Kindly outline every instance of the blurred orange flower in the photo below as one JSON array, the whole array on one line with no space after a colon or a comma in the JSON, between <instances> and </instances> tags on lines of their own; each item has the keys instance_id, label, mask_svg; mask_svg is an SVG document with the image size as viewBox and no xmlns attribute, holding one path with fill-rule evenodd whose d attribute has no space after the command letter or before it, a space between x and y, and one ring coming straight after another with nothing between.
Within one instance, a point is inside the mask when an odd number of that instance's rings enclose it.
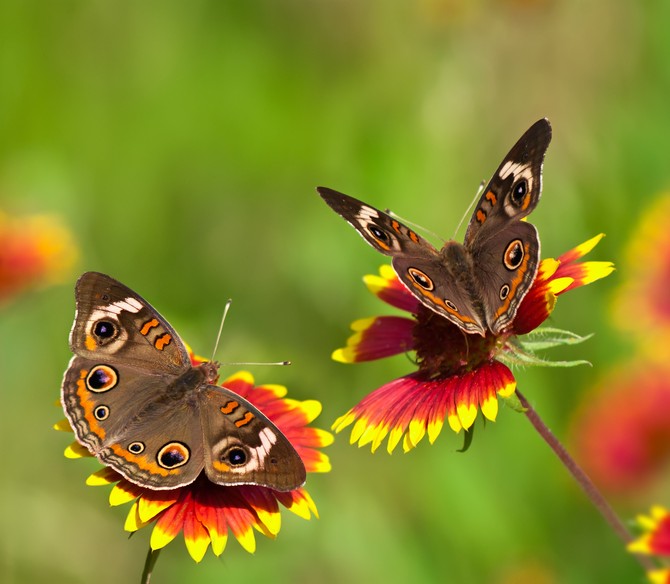
<instances>
[{"instance_id":1,"label":"blurred orange flower","mask_svg":"<svg viewBox=\"0 0 670 584\"><path fill-rule=\"evenodd\" d=\"M76 260L78 253L70 232L57 217L46 215L35 215L23 217L11 217L0 210L0 303L5 302L29 288L41 285L55 283L66 277L69 270Z\"/></svg>"}]
</instances>

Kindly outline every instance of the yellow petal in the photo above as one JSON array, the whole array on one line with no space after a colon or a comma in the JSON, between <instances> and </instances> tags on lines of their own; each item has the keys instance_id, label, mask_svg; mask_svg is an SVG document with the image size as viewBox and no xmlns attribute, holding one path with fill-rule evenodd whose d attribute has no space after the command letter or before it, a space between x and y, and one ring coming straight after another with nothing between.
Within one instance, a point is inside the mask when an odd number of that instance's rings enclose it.
<instances>
[{"instance_id":1,"label":"yellow petal","mask_svg":"<svg viewBox=\"0 0 670 584\"><path fill-rule=\"evenodd\" d=\"M217 556L221 555L225 549L227 542L228 536L226 531L221 534L212 529L209 531L210 535L212 548L212 552Z\"/></svg>"},{"instance_id":2,"label":"yellow petal","mask_svg":"<svg viewBox=\"0 0 670 584\"><path fill-rule=\"evenodd\" d=\"M175 532L173 535L163 531L158 523L156 525L152 531L150 539L150 546L152 550L161 549L174 540L179 531Z\"/></svg>"},{"instance_id":3,"label":"yellow petal","mask_svg":"<svg viewBox=\"0 0 670 584\"><path fill-rule=\"evenodd\" d=\"M86 485L91 486L105 486L117 482L118 478L114 479L110 478L107 468L103 468L88 476L86 480Z\"/></svg>"},{"instance_id":4,"label":"yellow petal","mask_svg":"<svg viewBox=\"0 0 670 584\"><path fill-rule=\"evenodd\" d=\"M364 418L359 418L355 423L353 428L351 432L350 440L350 444L357 442L367 428L369 422Z\"/></svg>"},{"instance_id":5,"label":"yellow petal","mask_svg":"<svg viewBox=\"0 0 670 584\"><path fill-rule=\"evenodd\" d=\"M390 455L394 451L398 444L404 432L403 428L395 426L391 431L389 435L387 446L387 451Z\"/></svg>"},{"instance_id":6,"label":"yellow petal","mask_svg":"<svg viewBox=\"0 0 670 584\"><path fill-rule=\"evenodd\" d=\"M604 233L600 233L583 243L577 246L575 249L580 257L582 257L590 252L600 241L605 235Z\"/></svg>"},{"instance_id":7,"label":"yellow petal","mask_svg":"<svg viewBox=\"0 0 670 584\"><path fill-rule=\"evenodd\" d=\"M110 492L109 497L109 502L110 506L116 506L124 504L132 501L137 498L137 493L126 489L125 486L126 482L122 481L115 485Z\"/></svg>"},{"instance_id":8,"label":"yellow petal","mask_svg":"<svg viewBox=\"0 0 670 584\"><path fill-rule=\"evenodd\" d=\"M276 397L283 398L288 392L287 388L284 386L276 384L264 384L258 388L262 389L266 389L271 391Z\"/></svg>"},{"instance_id":9,"label":"yellow petal","mask_svg":"<svg viewBox=\"0 0 670 584\"><path fill-rule=\"evenodd\" d=\"M228 383L234 381L242 381L253 386L254 382L254 377L250 372L242 370L235 373L226 379L225 381L221 384L225 386L227 382Z\"/></svg>"},{"instance_id":10,"label":"yellow petal","mask_svg":"<svg viewBox=\"0 0 670 584\"><path fill-rule=\"evenodd\" d=\"M53 429L60 431L62 431L73 432L73 431L68 420L64 418L53 425Z\"/></svg>"},{"instance_id":11,"label":"yellow petal","mask_svg":"<svg viewBox=\"0 0 670 584\"><path fill-rule=\"evenodd\" d=\"M350 410L341 416L335 421L331 427L332 430L338 433L343 429L349 425L354 421L356 417L352 410Z\"/></svg>"},{"instance_id":12,"label":"yellow petal","mask_svg":"<svg viewBox=\"0 0 670 584\"><path fill-rule=\"evenodd\" d=\"M458 403L457 408L457 413L463 428L467 430L474 422L476 418L477 414L477 407L473 404Z\"/></svg>"},{"instance_id":13,"label":"yellow petal","mask_svg":"<svg viewBox=\"0 0 670 584\"><path fill-rule=\"evenodd\" d=\"M427 431L428 433L428 438L430 443L433 444L441 432L444 423L443 419L436 419L429 422Z\"/></svg>"},{"instance_id":14,"label":"yellow petal","mask_svg":"<svg viewBox=\"0 0 670 584\"><path fill-rule=\"evenodd\" d=\"M254 509L261 523L266 527L270 534L274 536L279 533L281 526L281 515L279 511L269 511L266 509L254 507Z\"/></svg>"},{"instance_id":15,"label":"yellow petal","mask_svg":"<svg viewBox=\"0 0 670 584\"><path fill-rule=\"evenodd\" d=\"M425 422L422 420L413 419L410 421L408 433L411 442L415 447L421 441L424 436L426 432Z\"/></svg>"},{"instance_id":16,"label":"yellow petal","mask_svg":"<svg viewBox=\"0 0 670 584\"><path fill-rule=\"evenodd\" d=\"M253 530L248 526L244 531L244 532L239 534L235 533L233 534L242 547L248 552L254 554L256 547L256 543Z\"/></svg>"},{"instance_id":17,"label":"yellow petal","mask_svg":"<svg viewBox=\"0 0 670 584\"><path fill-rule=\"evenodd\" d=\"M194 538L192 537L185 538L186 547L189 554L195 562L199 563L203 558L209 546L210 542L209 536L203 536L202 534Z\"/></svg>"},{"instance_id":18,"label":"yellow petal","mask_svg":"<svg viewBox=\"0 0 670 584\"><path fill-rule=\"evenodd\" d=\"M67 447L64 452L64 457L71 459L77 459L85 457L90 457L92 456L88 450L83 446L77 442L74 442Z\"/></svg>"},{"instance_id":19,"label":"yellow petal","mask_svg":"<svg viewBox=\"0 0 670 584\"><path fill-rule=\"evenodd\" d=\"M498 410L498 402L497 398L494 393L494 395L488 396L481 405L481 409L484 416L491 421L495 421L497 416Z\"/></svg>"}]
</instances>

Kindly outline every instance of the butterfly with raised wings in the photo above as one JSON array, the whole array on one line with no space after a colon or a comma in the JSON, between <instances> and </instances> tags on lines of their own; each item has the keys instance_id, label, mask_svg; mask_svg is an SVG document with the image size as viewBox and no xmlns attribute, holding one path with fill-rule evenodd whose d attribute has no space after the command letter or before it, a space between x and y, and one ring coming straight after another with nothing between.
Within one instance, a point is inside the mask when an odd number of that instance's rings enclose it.
<instances>
[{"instance_id":1,"label":"butterfly with raised wings","mask_svg":"<svg viewBox=\"0 0 670 584\"><path fill-rule=\"evenodd\" d=\"M467 228L463 244L450 240L439 250L411 229L390 215L359 200L326 187L318 187L317 191L328 205L351 224L367 242L380 252L393 258L392 263L399 278L412 294L427 307L448 319L466 332L485 336L489 331L496 335L504 331L512 322L522 300L529 290L537 273L540 257L540 243L536 227L523 219L533 211L541 197L543 160L551 138L551 127L547 119L540 119L529 128L507 154L484 190L476 206Z\"/></svg>"}]
</instances>

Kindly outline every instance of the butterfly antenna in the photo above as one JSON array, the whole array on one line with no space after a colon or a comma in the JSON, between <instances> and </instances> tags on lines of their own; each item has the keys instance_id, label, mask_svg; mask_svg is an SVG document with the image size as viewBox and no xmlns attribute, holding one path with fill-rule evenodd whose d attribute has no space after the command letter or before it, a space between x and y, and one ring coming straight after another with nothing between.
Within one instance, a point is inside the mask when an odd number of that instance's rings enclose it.
<instances>
[{"instance_id":1,"label":"butterfly antenna","mask_svg":"<svg viewBox=\"0 0 670 584\"><path fill-rule=\"evenodd\" d=\"M216 354L222 333L223 327L229 310L232 303L232 299L228 299L224 307L223 313L215 343L214 347L210 361L214 361L215 354Z\"/></svg>"},{"instance_id":2,"label":"butterfly antenna","mask_svg":"<svg viewBox=\"0 0 670 584\"><path fill-rule=\"evenodd\" d=\"M232 303L232 299L228 299L225 305L213 352L211 361L213 361L215 356L222 333L222 331L226 317ZM283 366L292 364L290 361L281 361L279 362L229 362L221 363L221 365L230 366L245 366L250 365L254 366L261 365L279 365Z\"/></svg>"},{"instance_id":3,"label":"butterfly antenna","mask_svg":"<svg viewBox=\"0 0 670 584\"><path fill-rule=\"evenodd\" d=\"M466 218L469 214L473 206L480 196L486 185L486 181L484 179L480 184L475 196L472 200L470 204L463 215L456 228L454 234L454 240L457 234Z\"/></svg>"},{"instance_id":4,"label":"butterfly antenna","mask_svg":"<svg viewBox=\"0 0 670 584\"><path fill-rule=\"evenodd\" d=\"M400 220L404 224L424 233L429 235L445 244L445 240L434 232L430 230L423 226L408 220L387 208L384 212L388 215L394 218Z\"/></svg>"}]
</instances>

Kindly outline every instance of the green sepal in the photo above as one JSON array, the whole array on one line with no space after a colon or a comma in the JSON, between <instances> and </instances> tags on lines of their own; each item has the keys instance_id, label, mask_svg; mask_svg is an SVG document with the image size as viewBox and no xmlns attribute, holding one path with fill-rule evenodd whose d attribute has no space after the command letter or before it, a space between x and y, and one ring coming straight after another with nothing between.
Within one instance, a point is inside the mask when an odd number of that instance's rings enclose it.
<instances>
[{"instance_id":1,"label":"green sepal","mask_svg":"<svg viewBox=\"0 0 670 584\"><path fill-rule=\"evenodd\" d=\"M518 339L519 343L524 347L524 349L530 352L552 348L565 345L574 345L579 344L591 338L593 334L582 336L570 331L548 327L536 329L524 335L523 339Z\"/></svg>"},{"instance_id":2,"label":"green sepal","mask_svg":"<svg viewBox=\"0 0 670 584\"><path fill-rule=\"evenodd\" d=\"M518 397L516 391L510 395L505 397L500 398L506 406L519 413L526 413L526 408L522 404Z\"/></svg>"},{"instance_id":3,"label":"green sepal","mask_svg":"<svg viewBox=\"0 0 670 584\"><path fill-rule=\"evenodd\" d=\"M537 356L533 351L564 345L572 345L582 343L593 335L580 336L568 331L552 328L544 328L533 331L524 336L523 340L514 337L508 340L503 351L498 354L499 359L509 365L555 367L565 368L581 365L592 365L587 360L564 361L554 361Z\"/></svg>"},{"instance_id":4,"label":"green sepal","mask_svg":"<svg viewBox=\"0 0 670 584\"><path fill-rule=\"evenodd\" d=\"M464 440L463 445L457 452L463 453L470 449L474 436L474 432L476 424L476 421L470 428L464 431Z\"/></svg>"}]
</instances>

